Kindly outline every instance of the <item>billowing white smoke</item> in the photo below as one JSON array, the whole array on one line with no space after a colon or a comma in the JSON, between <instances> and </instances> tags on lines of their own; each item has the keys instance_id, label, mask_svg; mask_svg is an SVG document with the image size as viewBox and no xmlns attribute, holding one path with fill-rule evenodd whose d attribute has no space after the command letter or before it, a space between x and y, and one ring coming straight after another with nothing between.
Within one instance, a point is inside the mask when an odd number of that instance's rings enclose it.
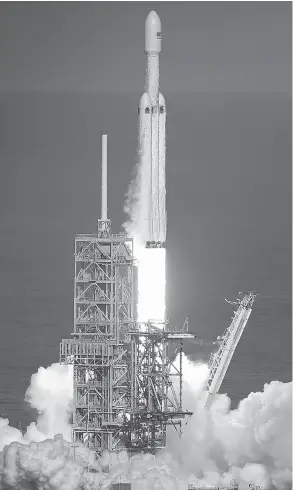
<instances>
[{"instance_id":1,"label":"billowing white smoke","mask_svg":"<svg viewBox=\"0 0 293 490\"><path fill-rule=\"evenodd\" d=\"M38 442L54 436L56 434L61 434L66 439L70 441L71 437L71 427L69 423L69 418L72 411L72 400L73 386L72 379L73 375L72 370L72 366L62 366L56 363L47 368L40 367L37 373L32 375L31 382L24 399L29 402L33 408L37 409L39 414L37 423L33 422L28 426L24 436L19 430L9 426L9 420L0 418L0 451L6 445L13 441L17 441L26 444L32 441Z\"/></svg>"},{"instance_id":2,"label":"billowing white smoke","mask_svg":"<svg viewBox=\"0 0 293 490\"><path fill-rule=\"evenodd\" d=\"M124 453L109 455L105 453L99 461L94 463L94 456L88 449L81 446L73 448L65 439L69 439L70 431L69 418L72 399L72 374L68 367L55 364L46 369L42 368L33 376L25 398L41 413L36 424L30 424L24 437L18 429L8 426L8 420L0 419L0 489L39 490L85 490L110 489L112 482L132 482L132 490L151 490L155 489L186 490L188 481L200 485L226 485L234 478L243 484L253 483L269 489L273 484L278 490L291 488L292 471L291 458L292 451L291 443L292 384L273 381L265 386L263 392L252 393L241 402L237 410L230 410L230 399L225 395L219 395L208 412L204 410L200 402L200 394L208 374L207 365L191 363L184 355L183 368L188 368L189 377L184 384L185 408L194 412L180 439L174 429L169 434L167 448L155 457L151 455L137 455L131 459ZM101 471L111 458L111 472L106 474ZM96 469L95 473L87 473L88 464ZM63 434L50 438L53 433Z\"/></svg>"},{"instance_id":3,"label":"billowing white smoke","mask_svg":"<svg viewBox=\"0 0 293 490\"><path fill-rule=\"evenodd\" d=\"M47 368L40 367L37 373L32 376L30 385L26 393L25 399L30 403L32 407L36 408L40 414L36 425L30 424L27 435L32 440L36 440L35 432L43 434L47 437L52 437L56 434L62 434L69 442L71 438L71 427L68 421L69 415L72 411L73 383L73 366L69 365L68 366L62 365L56 363Z\"/></svg>"},{"instance_id":4,"label":"billowing white smoke","mask_svg":"<svg viewBox=\"0 0 293 490\"><path fill-rule=\"evenodd\" d=\"M212 406L210 411L206 411L203 407L198 396L194 396L192 385L185 386L185 407L195 412L180 440L169 437L169 443L168 450L179 465L190 475L189 480L197 482L198 478L211 485L227 485L233 478L242 483L251 483L268 488L274 486L279 489L291 488L292 472L292 445L291 441L292 425L291 421L292 399L292 383L283 383L276 380L264 386L264 391L250 394L246 399L242 400L236 410L230 410L230 399L225 395L218 395Z\"/></svg>"}]
</instances>

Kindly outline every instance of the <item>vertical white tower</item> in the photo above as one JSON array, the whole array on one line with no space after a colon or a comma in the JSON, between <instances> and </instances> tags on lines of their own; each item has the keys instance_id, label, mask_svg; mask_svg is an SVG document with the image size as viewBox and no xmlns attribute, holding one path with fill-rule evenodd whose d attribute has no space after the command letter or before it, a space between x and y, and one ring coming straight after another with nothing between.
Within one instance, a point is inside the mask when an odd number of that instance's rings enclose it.
<instances>
[{"instance_id":1,"label":"vertical white tower","mask_svg":"<svg viewBox=\"0 0 293 490\"><path fill-rule=\"evenodd\" d=\"M107 220L107 135L103 133L102 138L102 179L101 200L101 219L103 220Z\"/></svg>"},{"instance_id":2,"label":"vertical white tower","mask_svg":"<svg viewBox=\"0 0 293 490\"><path fill-rule=\"evenodd\" d=\"M102 138L102 176L101 183L102 181L101 188L101 217L98 221L98 232L99 236L107 236L110 232L111 227L111 223L107 216L107 135L103 133Z\"/></svg>"}]
</instances>

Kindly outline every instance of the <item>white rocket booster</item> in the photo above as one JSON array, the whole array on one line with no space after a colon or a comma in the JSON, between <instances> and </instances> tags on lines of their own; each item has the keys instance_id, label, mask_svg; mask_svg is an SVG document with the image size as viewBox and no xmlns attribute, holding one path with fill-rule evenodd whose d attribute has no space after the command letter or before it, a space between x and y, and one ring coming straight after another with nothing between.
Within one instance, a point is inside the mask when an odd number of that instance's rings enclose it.
<instances>
[{"instance_id":1,"label":"white rocket booster","mask_svg":"<svg viewBox=\"0 0 293 490\"><path fill-rule=\"evenodd\" d=\"M159 16L155 11L151 11L147 17L145 24L145 52L147 56L145 91L141 98L139 108L139 120L140 162L144 179L144 185L146 185L148 190L147 201L147 216L144 217L147 222L147 247L160 247L164 246L166 237L166 201L165 178L165 154L166 150L165 139L166 106L164 97L159 91L159 54L161 50L161 22Z\"/></svg>"}]
</instances>

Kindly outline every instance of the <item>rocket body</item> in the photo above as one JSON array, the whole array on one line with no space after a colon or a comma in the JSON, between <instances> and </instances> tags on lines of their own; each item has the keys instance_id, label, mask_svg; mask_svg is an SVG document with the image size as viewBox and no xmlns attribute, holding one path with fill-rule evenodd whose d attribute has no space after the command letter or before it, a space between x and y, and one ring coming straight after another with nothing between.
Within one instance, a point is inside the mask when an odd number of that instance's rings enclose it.
<instances>
[{"instance_id":1,"label":"rocket body","mask_svg":"<svg viewBox=\"0 0 293 490\"><path fill-rule=\"evenodd\" d=\"M166 234L166 209L165 170L165 154L166 150L165 137L166 109L165 100L163 96L159 91L159 54L161 50L161 23L157 13L153 11L148 14L145 25L146 80L145 81L145 92L141 98L139 108L139 126L140 160L144 181L147 202L145 207L146 211L146 215L144 218L146 222L146 243L147 247L154 248L165 246Z\"/></svg>"}]
</instances>

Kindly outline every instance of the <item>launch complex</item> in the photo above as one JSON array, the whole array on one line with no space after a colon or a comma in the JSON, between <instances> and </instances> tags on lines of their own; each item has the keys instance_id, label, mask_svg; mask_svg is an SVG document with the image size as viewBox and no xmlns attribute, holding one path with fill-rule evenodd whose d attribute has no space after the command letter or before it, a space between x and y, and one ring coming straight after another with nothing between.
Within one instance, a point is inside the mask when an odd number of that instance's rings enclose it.
<instances>
[{"instance_id":1,"label":"launch complex","mask_svg":"<svg viewBox=\"0 0 293 490\"><path fill-rule=\"evenodd\" d=\"M179 331L169 329L166 324L159 327L150 321L144 324L138 323L135 318L134 291L134 269L133 240L125 234L113 234L106 213L106 188L104 183L103 190L102 217L98 221L98 234L75 236L74 327L71 339L62 340L60 348L60 363L74 363L74 377L73 442L81 441L100 455L103 450L155 451L166 446L166 425L171 424L180 431L182 418L191 413L182 409L182 349L184 340L195 338L195 334L188 333L187 324ZM105 184L106 160L106 146L107 136L103 135L103 180ZM173 385L174 378L178 378L179 393L177 394ZM173 363L179 354L179 368Z\"/></svg>"},{"instance_id":2,"label":"launch complex","mask_svg":"<svg viewBox=\"0 0 293 490\"><path fill-rule=\"evenodd\" d=\"M150 319L143 321L137 317L135 269L136 265L132 238L125 233L113 234L107 212L107 135L102 135L102 208L96 234L80 234L75 237L74 308L74 324L70 339L63 339L60 345L60 363L73 365L73 410L72 443L83 443L99 456L104 451L154 452L166 446L167 426L171 425L181 434L183 420L193 414L184 407L182 396L183 371L182 362L184 341L191 340L197 344L196 334L188 331L188 321L184 322L182 328L173 328L163 317L160 322ZM153 249L164 248L166 231L165 208L165 151L161 143L165 137L165 104L163 96L159 93L158 78L160 42L160 22L156 13L151 11L146 22L146 49L148 68L146 91L141 99L139 109L140 131L144 131L141 163L148 176L145 182L149 189L146 216L148 227L144 248ZM249 317L256 292L247 292L234 303L237 307L230 325L222 337L217 338L218 350L210 358L210 377L206 386L206 397L204 402L207 407L219 390L233 354Z\"/></svg>"},{"instance_id":3,"label":"launch complex","mask_svg":"<svg viewBox=\"0 0 293 490\"><path fill-rule=\"evenodd\" d=\"M106 169L107 155L106 148L107 136L103 135L102 157L103 167L102 217L98 221L97 234L79 235L75 237L74 312L74 327L70 339L63 339L60 345L60 363L73 365L74 381L73 415L72 433L74 442L82 442L100 456L104 450L113 451L125 450L140 452L153 452L166 446L166 435L167 425L171 425L181 434L182 419L193 414L183 408L182 391L183 375L182 366L183 342L192 339L194 343L202 344L201 340L197 341L195 333L189 333L187 320L180 330L171 327L167 322L159 326L154 322L141 323L136 320L134 298L134 270L133 239L125 234L111 234L111 224L106 212ZM210 356L210 375L206 389L206 406L219 390L230 361L249 317L256 293L249 292L232 304L238 305L230 326L217 341L219 345L218 351Z\"/></svg>"}]
</instances>

